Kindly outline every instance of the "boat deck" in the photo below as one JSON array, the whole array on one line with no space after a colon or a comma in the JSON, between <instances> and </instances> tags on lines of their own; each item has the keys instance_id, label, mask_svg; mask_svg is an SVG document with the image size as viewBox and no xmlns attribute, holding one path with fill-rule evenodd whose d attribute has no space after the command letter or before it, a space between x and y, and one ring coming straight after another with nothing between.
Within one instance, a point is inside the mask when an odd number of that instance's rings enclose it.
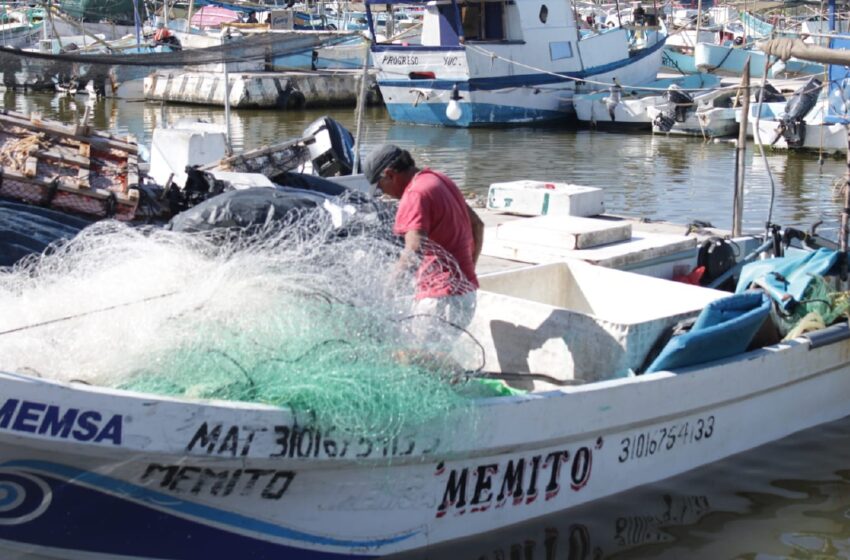
<instances>
[{"instance_id":1,"label":"boat deck","mask_svg":"<svg viewBox=\"0 0 850 560\"><path fill-rule=\"evenodd\" d=\"M729 231L719 229L711 227L703 228L692 228L690 233L687 225L664 222L651 222L639 219L607 214L595 217L595 218L629 223L636 234L644 233L655 234L678 235L684 237L696 237L698 242L713 236L725 237L730 235ZM476 271L479 275L510 270L527 266L532 263L482 254L478 262ZM491 211L483 208L477 208L476 211L481 218L485 225L485 239L494 234L497 225L517 220L529 219L525 216L515 215Z\"/></svg>"}]
</instances>

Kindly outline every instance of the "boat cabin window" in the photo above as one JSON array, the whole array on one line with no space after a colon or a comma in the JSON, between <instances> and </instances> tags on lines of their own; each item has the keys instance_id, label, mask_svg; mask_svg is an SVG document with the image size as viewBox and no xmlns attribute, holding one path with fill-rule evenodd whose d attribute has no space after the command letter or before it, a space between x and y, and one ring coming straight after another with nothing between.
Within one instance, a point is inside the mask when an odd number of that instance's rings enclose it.
<instances>
[{"instance_id":1,"label":"boat cabin window","mask_svg":"<svg viewBox=\"0 0 850 560\"><path fill-rule=\"evenodd\" d=\"M504 22L505 2L489 2L480 1L476 2L465 2L460 5L464 37L468 41L502 41L506 39Z\"/></svg>"},{"instance_id":2,"label":"boat cabin window","mask_svg":"<svg viewBox=\"0 0 850 560\"><path fill-rule=\"evenodd\" d=\"M548 9L546 5L545 4L541 6L539 14L539 18L541 22L545 24L548 18Z\"/></svg>"},{"instance_id":3,"label":"boat cabin window","mask_svg":"<svg viewBox=\"0 0 850 560\"><path fill-rule=\"evenodd\" d=\"M549 42L550 58L553 61L573 57L573 52L571 42L568 41L564 42Z\"/></svg>"}]
</instances>

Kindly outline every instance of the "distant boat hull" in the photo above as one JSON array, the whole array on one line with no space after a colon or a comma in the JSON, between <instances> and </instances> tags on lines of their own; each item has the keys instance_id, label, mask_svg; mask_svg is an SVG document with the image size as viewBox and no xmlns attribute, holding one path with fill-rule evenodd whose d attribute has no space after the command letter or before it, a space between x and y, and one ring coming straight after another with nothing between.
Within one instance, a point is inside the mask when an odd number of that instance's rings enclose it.
<instances>
[{"instance_id":1,"label":"distant boat hull","mask_svg":"<svg viewBox=\"0 0 850 560\"><path fill-rule=\"evenodd\" d=\"M662 66L666 69L686 74L692 74L700 72L696 66L692 52L690 54L682 51L675 47L668 46L663 50L662 62Z\"/></svg>"},{"instance_id":2,"label":"distant boat hull","mask_svg":"<svg viewBox=\"0 0 850 560\"><path fill-rule=\"evenodd\" d=\"M641 84L646 89L630 84L623 84L622 97L618 103L614 104L609 101L610 92L602 92L591 94L578 94L573 98L577 118L580 122L587 123L600 129L646 131L651 131L653 117L649 111L659 106L666 109L667 101L662 94L669 87L674 84L685 90L700 90L719 86L720 80L715 76L702 74L676 78L666 78Z\"/></svg>"},{"instance_id":3,"label":"distant boat hull","mask_svg":"<svg viewBox=\"0 0 850 560\"><path fill-rule=\"evenodd\" d=\"M750 77L763 77L765 65L765 54L759 51L704 43L699 43L696 47L694 57L696 67L701 71L728 75L741 76L747 59L750 59ZM825 68L821 65L792 58L785 63L785 69L777 74L772 67L768 73L768 77L780 78L790 76L821 74Z\"/></svg>"},{"instance_id":4,"label":"distant boat hull","mask_svg":"<svg viewBox=\"0 0 850 560\"><path fill-rule=\"evenodd\" d=\"M444 57L452 57L465 67L468 56L473 66L482 64L485 57L459 49L455 51L437 50L430 52L419 48L416 58L417 64L388 68L385 61L395 59L406 59L405 50L388 47L375 53L377 65L383 65L378 82L390 116L398 122L461 127L535 123L570 119L575 116L572 99L576 89L576 78L609 83L615 77L624 83L644 83L654 79L661 64L663 40L653 47L634 57L578 72L566 72L562 78L548 74L505 74L493 76L471 77L461 68L457 79L400 79L398 75L413 75L423 66L441 65ZM460 94L461 118L450 120L445 114L453 85L458 85Z\"/></svg>"}]
</instances>

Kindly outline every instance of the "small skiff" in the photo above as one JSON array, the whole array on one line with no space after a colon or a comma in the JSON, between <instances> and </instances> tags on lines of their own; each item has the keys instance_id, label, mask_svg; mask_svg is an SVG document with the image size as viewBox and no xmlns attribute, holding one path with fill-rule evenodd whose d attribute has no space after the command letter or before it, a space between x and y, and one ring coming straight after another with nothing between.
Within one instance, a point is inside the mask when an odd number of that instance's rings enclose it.
<instances>
[{"instance_id":1,"label":"small skiff","mask_svg":"<svg viewBox=\"0 0 850 560\"><path fill-rule=\"evenodd\" d=\"M682 318L691 317L726 293L576 262L541 265L484 277L472 330L485 348L490 369L537 372L548 363L552 384L532 375L518 382L528 394L476 400L473 408L433 426L422 426L390 441L345 438L300 422L288 410L256 404L171 398L54 381L19 372L0 373L0 546L70 558L314 558L371 557L413 550L495 530L681 473L850 413L850 330L845 323L785 342L687 368L631 376L662 331Z\"/></svg>"}]
</instances>

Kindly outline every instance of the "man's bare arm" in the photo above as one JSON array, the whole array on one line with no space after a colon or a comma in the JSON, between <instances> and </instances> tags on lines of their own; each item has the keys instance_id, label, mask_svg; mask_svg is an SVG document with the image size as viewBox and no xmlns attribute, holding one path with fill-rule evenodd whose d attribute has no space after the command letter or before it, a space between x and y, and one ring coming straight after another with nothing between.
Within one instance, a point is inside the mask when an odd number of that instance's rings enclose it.
<instances>
[{"instance_id":1,"label":"man's bare arm","mask_svg":"<svg viewBox=\"0 0 850 560\"><path fill-rule=\"evenodd\" d=\"M405 233L404 237L405 243L405 247L399 260L398 266L401 270L413 267L418 261L418 255L424 243L427 239L427 233L420 230L412 230Z\"/></svg>"},{"instance_id":2,"label":"man's bare arm","mask_svg":"<svg viewBox=\"0 0 850 560\"><path fill-rule=\"evenodd\" d=\"M476 265L483 247L484 229L484 223L474 210L469 206L467 205L470 221L472 228L472 232L474 243L474 250L473 254L474 262Z\"/></svg>"}]
</instances>

